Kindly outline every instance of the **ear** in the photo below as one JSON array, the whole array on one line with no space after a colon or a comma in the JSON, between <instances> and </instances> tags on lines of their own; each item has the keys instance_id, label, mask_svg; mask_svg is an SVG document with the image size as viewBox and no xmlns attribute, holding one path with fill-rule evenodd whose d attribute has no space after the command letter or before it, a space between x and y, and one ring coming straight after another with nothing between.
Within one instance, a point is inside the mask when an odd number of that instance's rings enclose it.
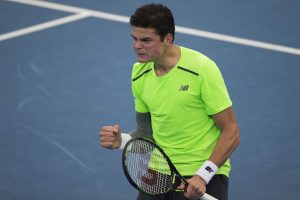
<instances>
[{"instance_id":1,"label":"ear","mask_svg":"<svg viewBox=\"0 0 300 200\"><path fill-rule=\"evenodd\" d=\"M172 44L173 42L173 35L169 33L169 34L166 35L164 39L164 42L167 44Z\"/></svg>"}]
</instances>

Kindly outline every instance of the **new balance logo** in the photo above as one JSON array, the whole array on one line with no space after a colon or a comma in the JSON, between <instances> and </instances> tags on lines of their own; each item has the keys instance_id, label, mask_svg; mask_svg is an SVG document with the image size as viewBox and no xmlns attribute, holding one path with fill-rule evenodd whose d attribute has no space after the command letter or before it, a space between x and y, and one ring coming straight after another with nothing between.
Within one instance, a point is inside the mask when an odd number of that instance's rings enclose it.
<instances>
[{"instance_id":1,"label":"new balance logo","mask_svg":"<svg viewBox=\"0 0 300 200\"><path fill-rule=\"evenodd\" d=\"M189 85L181 85L179 91L187 91L189 87Z\"/></svg>"},{"instance_id":2,"label":"new balance logo","mask_svg":"<svg viewBox=\"0 0 300 200\"><path fill-rule=\"evenodd\" d=\"M208 166L204 169L210 173L214 172L212 168L211 170L211 167Z\"/></svg>"}]
</instances>

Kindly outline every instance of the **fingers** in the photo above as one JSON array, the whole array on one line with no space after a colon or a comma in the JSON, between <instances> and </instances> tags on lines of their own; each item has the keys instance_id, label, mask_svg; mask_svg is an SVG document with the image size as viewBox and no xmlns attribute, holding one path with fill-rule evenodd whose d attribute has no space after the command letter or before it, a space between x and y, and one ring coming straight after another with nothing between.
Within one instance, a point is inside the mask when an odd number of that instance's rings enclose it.
<instances>
[{"instance_id":1,"label":"fingers","mask_svg":"<svg viewBox=\"0 0 300 200\"><path fill-rule=\"evenodd\" d=\"M175 189L180 190L185 190L186 188L186 186L182 181L181 184Z\"/></svg>"},{"instance_id":2,"label":"fingers","mask_svg":"<svg viewBox=\"0 0 300 200\"><path fill-rule=\"evenodd\" d=\"M100 145L105 148L111 148L113 144L114 138L115 140L115 135L113 133L113 126L105 126L103 127L102 127L99 134L100 138Z\"/></svg>"},{"instance_id":3,"label":"fingers","mask_svg":"<svg viewBox=\"0 0 300 200\"><path fill-rule=\"evenodd\" d=\"M192 186L188 186L185 195L188 199L195 200L200 199L200 197L204 195L205 192L206 191L198 187L195 187L191 185Z\"/></svg>"},{"instance_id":4,"label":"fingers","mask_svg":"<svg viewBox=\"0 0 300 200\"><path fill-rule=\"evenodd\" d=\"M120 135L120 126L117 124L113 126L113 132L116 137L119 133Z\"/></svg>"},{"instance_id":5,"label":"fingers","mask_svg":"<svg viewBox=\"0 0 300 200\"><path fill-rule=\"evenodd\" d=\"M195 176L188 180L189 184L185 193L185 195L188 199L195 200L199 199L205 194L206 190L206 185L204 181L199 177L197 176Z\"/></svg>"},{"instance_id":6,"label":"fingers","mask_svg":"<svg viewBox=\"0 0 300 200\"><path fill-rule=\"evenodd\" d=\"M103 126L100 131L99 135L100 145L105 148L111 149L115 149L119 147L120 145L120 127L119 125L116 125L112 126Z\"/></svg>"}]
</instances>

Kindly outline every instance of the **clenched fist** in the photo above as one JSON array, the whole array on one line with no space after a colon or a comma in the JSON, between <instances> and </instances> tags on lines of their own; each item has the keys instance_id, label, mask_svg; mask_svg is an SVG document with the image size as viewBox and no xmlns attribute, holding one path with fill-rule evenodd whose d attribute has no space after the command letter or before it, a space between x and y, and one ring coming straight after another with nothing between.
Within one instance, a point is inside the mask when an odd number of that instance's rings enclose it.
<instances>
[{"instance_id":1,"label":"clenched fist","mask_svg":"<svg viewBox=\"0 0 300 200\"><path fill-rule=\"evenodd\" d=\"M121 132L120 127L117 123L117 125L109 126L103 126L100 131L99 136L100 141L100 145L105 148L112 149L116 149L120 147L121 145L122 140L121 137Z\"/></svg>"}]
</instances>

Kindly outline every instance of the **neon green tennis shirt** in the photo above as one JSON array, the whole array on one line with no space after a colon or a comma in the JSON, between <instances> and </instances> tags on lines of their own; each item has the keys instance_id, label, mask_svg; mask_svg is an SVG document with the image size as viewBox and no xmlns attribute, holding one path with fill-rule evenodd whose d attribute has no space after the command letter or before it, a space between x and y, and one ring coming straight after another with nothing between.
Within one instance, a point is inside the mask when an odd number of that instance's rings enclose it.
<instances>
[{"instance_id":1,"label":"neon green tennis shirt","mask_svg":"<svg viewBox=\"0 0 300 200\"><path fill-rule=\"evenodd\" d=\"M132 72L132 89L135 100L135 108L137 112L143 113L150 112L153 132L153 137L158 145L163 148L181 174L185 176L193 175L210 156L220 135L220 130L215 124L210 115L218 113L231 106L232 104L229 96L222 76L218 68L214 62L202 54L188 48L180 47L181 53L181 57L176 66L164 76L156 76L153 63L135 63ZM229 177L230 167L229 159L223 166L219 168L218 174L223 174Z\"/></svg>"}]
</instances>

